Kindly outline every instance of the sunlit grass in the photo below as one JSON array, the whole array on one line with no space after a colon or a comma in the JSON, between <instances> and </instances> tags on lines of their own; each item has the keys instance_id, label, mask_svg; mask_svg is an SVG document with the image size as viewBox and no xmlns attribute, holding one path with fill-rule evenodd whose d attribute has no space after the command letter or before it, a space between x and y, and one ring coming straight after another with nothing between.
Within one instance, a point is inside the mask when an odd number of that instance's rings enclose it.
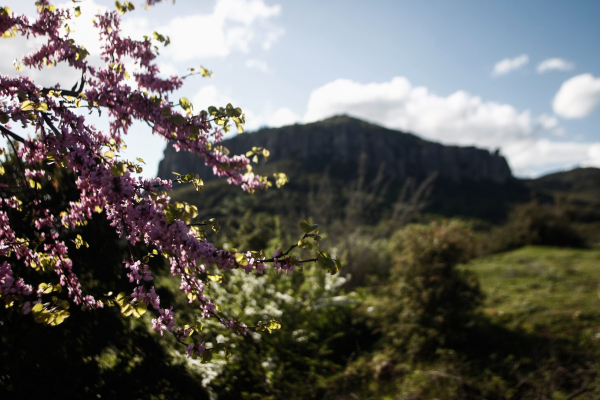
<instances>
[{"instance_id":1,"label":"sunlit grass","mask_svg":"<svg viewBox=\"0 0 600 400\"><path fill-rule=\"evenodd\" d=\"M556 329L558 323L564 332L576 327L581 328L591 327L600 324L600 301L598 295L598 289L600 282L600 248L588 249L570 249L536 246L529 246L517 250L477 259L469 263L467 267L477 273L486 296L484 307L484 312L493 319L512 328L520 327L526 330L544 330L548 328Z\"/></svg>"}]
</instances>

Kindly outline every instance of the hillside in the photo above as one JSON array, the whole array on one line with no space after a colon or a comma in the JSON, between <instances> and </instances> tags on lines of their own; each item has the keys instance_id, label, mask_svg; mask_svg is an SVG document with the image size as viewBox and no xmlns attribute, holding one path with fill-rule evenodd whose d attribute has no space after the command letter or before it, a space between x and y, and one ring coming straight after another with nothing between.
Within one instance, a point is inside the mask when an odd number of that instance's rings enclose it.
<instances>
[{"instance_id":1,"label":"hillside","mask_svg":"<svg viewBox=\"0 0 600 400\"><path fill-rule=\"evenodd\" d=\"M348 177L357 172L362 154L366 157L366 169L372 175L382 168L386 177L402 181L409 177L424 178L435 172L442 178L458 183L466 181L489 181L502 184L513 178L505 158L496 153L472 147L447 146L424 140L414 135L388 129L346 116L338 116L310 124L263 129L254 133L238 135L221 143L233 154L243 154L254 146L266 147L271 153L270 162L288 159L301 162L311 172L322 172L326 170ZM179 154L169 145L159 166L158 175L169 179L173 170L181 173L196 172L205 180L213 179L212 172L204 166L203 160L190 154Z\"/></svg>"},{"instance_id":2,"label":"hillside","mask_svg":"<svg viewBox=\"0 0 600 400\"><path fill-rule=\"evenodd\" d=\"M598 202L600 198L600 170L593 168L581 169L549 175L535 180L521 180L514 178L506 161L500 154L473 147L447 146L422 139L414 135L385 128L346 116L338 116L311 124L262 129L254 133L238 135L221 143L233 154L243 154L255 145L270 149L271 155L267 163L262 160L255 168L256 172L269 175L275 172L286 172L291 182L283 188L249 196L240 196L240 190L214 178L202 159L189 153L176 151L169 145L159 166L158 176L172 178L172 173L198 173L206 183L204 192L199 195L193 188L184 186L176 190L175 198L199 205L201 216L221 218L244 215L247 211L275 213L293 218L316 218L323 222L348 218L349 208L360 208L360 223L373 224L390 217L400 207L415 207L427 213L447 217L456 216L495 223L502 222L515 204L523 203L535 198L543 202L560 202L568 205L578 221L587 222L600 221Z\"/></svg>"}]
</instances>

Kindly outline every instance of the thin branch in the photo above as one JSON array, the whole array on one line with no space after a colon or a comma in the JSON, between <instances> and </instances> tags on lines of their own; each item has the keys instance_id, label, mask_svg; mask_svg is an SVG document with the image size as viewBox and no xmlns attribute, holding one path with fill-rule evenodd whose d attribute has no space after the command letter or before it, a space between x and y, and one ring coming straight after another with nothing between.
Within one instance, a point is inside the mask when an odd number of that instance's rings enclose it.
<instances>
[{"instance_id":1,"label":"thin branch","mask_svg":"<svg viewBox=\"0 0 600 400\"><path fill-rule=\"evenodd\" d=\"M46 113L41 113L44 120L52 130L57 136L61 136L61 134L56 127L55 127L50 119Z\"/></svg>"},{"instance_id":2,"label":"thin branch","mask_svg":"<svg viewBox=\"0 0 600 400\"><path fill-rule=\"evenodd\" d=\"M41 92L46 95L48 95L50 91L60 92L61 94L62 95L74 97L78 97L80 93L80 92L72 90L55 89L51 88L43 88Z\"/></svg>"},{"instance_id":3,"label":"thin branch","mask_svg":"<svg viewBox=\"0 0 600 400\"><path fill-rule=\"evenodd\" d=\"M77 83L73 86L72 90L66 90L50 88L44 88L42 89L42 93L46 95L51 91L61 92L62 95L65 95L73 97L77 97L81 94L86 82L85 79L85 71L82 71L82 75L81 80L79 87L79 89L77 89L78 84Z\"/></svg>"},{"instance_id":4,"label":"thin branch","mask_svg":"<svg viewBox=\"0 0 600 400\"><path fill-rule=\"evenodd\" d=\"M275 257L268 259L260 260L263 262L273 262L275 258L278 258L287 256L294 248L298 247L297 243L296 245L292 245L286 252L281 254L276 257ZM301 240L305 239L307 237L312 236L314 235L305 234L302 238Z\"/></svg>"},{"instance_id":5,"label":"thin branch","mask_svg":"<svg viewBox=\"0 0 600 400\"><path fill-rule=\"evenodd\" d=\"M20 141L18 142L24 143L25 141L26 140L17 135L1 125L0 126L0 130L4 135L9 136L15 140Z\"/></svg>"}]
</instances>

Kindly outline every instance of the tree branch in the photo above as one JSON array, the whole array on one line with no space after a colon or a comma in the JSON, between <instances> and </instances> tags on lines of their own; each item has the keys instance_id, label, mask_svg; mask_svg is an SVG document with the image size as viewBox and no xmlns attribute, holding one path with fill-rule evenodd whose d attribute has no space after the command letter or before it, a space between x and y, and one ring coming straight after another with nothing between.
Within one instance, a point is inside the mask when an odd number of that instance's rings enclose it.
<instances>
[{"instance_id":1,"label":"tree branch","mask_svg":"<svg viewBox=\"0 0 600 400\"><path fill-rule=\"evenodd\" d=\"M5 135L11 137L11 138L20 142L23 143L25 142L25 139L17 135L6 128L0 125L0 132L1 132Z\"/></svg>"},{"instance_id":2,"label":"tree branch","mask_svg":"<svg viewBox=\"0 0 600 400\"><path fill-rule=\"evenodd\" d=\"M58 130L52 123L52 122L46 113L41 113L44 120L52 130L57 136L61 136L61 134Z\"/></svg>"}]
</instances>

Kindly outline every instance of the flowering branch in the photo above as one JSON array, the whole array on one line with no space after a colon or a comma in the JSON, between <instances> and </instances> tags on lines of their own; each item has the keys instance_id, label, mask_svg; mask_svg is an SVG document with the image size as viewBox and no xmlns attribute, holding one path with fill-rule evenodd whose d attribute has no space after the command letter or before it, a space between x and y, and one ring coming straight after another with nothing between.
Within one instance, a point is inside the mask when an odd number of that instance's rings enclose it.
<instances>
[{"instance_id":1,"label":"flowering branch","mask_svg":"<svg viewBox=\"0 0 600 400\"><path fill-rule=\"evenodd\" d=\"M229 156L222 146L217 146L233 122L240 132L246 120L241 110L230 105L194 113L192 104L185 98L179 99L180 112L168 95L181 88L186 76L160 79L150 38L139 41L121 36L119 13L115 11L99 13L94 21L101 42L103 67L92 67L86 59L89 53L60 29L71 18L72 10L53 7L47 0L38 3L38 17L32 22L24 15L16 15L6 7L0 7L0 30L4 38L19 35L44 37L48 40L35 51L25 56L17 66L39 69L62 62L81 72L81 80L70 90L40 87L29 77L0 75L0 133L23 144L15 152L25 182L36 191L33 201L22 192L0 198L0 256L4 260L0 266L0 296L7 305L20 304L24 313L33 312L35 321L57 326L69 316L69 302L65 300L44 301L44 295L66 288L68 299L85 310L118 304L123 314L141 317L149 307L157 314L151 324L156 331L173 333L181 341L190 337L194 330L188 326L175 324L173 308L163 306L153 286L147 288L144 283L153 280L147 257L162 255L168 260L172 276L181 276L181 289L190 301L198 307L202 318L216 318L233 332L244 334L250 329L277 329L277 323L271 322L249 328L244 324L218 315L215 306L205 294L205 277L211 264L223 271L241 268L247 272L263 273L267 263L272 263L275 271L289 273L306 262L316 262L331 274L336 273L341 265L327 253L321 251L317 226L303 222L299 225L306 234L284 254L279 250L268 259L261 253L229 251L215 248L197 227L209 225L218 232L217 222L191 223L198 213L196 207L183 203L172 202L166 191L171 191L173 180L145 179L134 174L141 172L141 165L117 157L126 135L134 120L146 122L153 132L174 143L175 149L189 151L203 157L215 175L249 192L270 187L274 183L252 172L248 156L269 155L267 149L257 148L245 155ZM130 282L136 285L130 295L123 293L103 301L83 292L65 243L65 233L87 223L94 212L103 213L117 233L127 240L131 257L123 261ZM44 177L43 163L55 163L58 168L67 168L75 174L79 198L68 203L57 217L36 194ZM41 271L54 271L59 279L57 284L41 283L37 290L13 274L26 268ZM94 110L108 109L109 132L98 131L73 110L84 107ZM35 240L27 238L15 223L26 209L37 232ZM10 121L35 128L36 136L25 140L11 131ZM314 243L318 248L316 258L302 260L288 254L297 247L311 250ZM137 87L133 88L125 82L133 77L124 68L124 57L132 57L141 70L132 74ZM189 356L208 354L203 342L185 347ZM140 242L155 250L150 255L140 258L135 256L134 246ZM203 184L196 175L179 176L174 182L191 182L200 191ZM133 11L133 3L117 4L120 13ZM275 174L275 183L278 187L288 181L284 174ZM79 234L74 242L77 248L85 244ZM211 77L212 72L201 67L200 74ZM156 4L157 0L147 0L146 5Z\"/></svg>"}]
</instances>

